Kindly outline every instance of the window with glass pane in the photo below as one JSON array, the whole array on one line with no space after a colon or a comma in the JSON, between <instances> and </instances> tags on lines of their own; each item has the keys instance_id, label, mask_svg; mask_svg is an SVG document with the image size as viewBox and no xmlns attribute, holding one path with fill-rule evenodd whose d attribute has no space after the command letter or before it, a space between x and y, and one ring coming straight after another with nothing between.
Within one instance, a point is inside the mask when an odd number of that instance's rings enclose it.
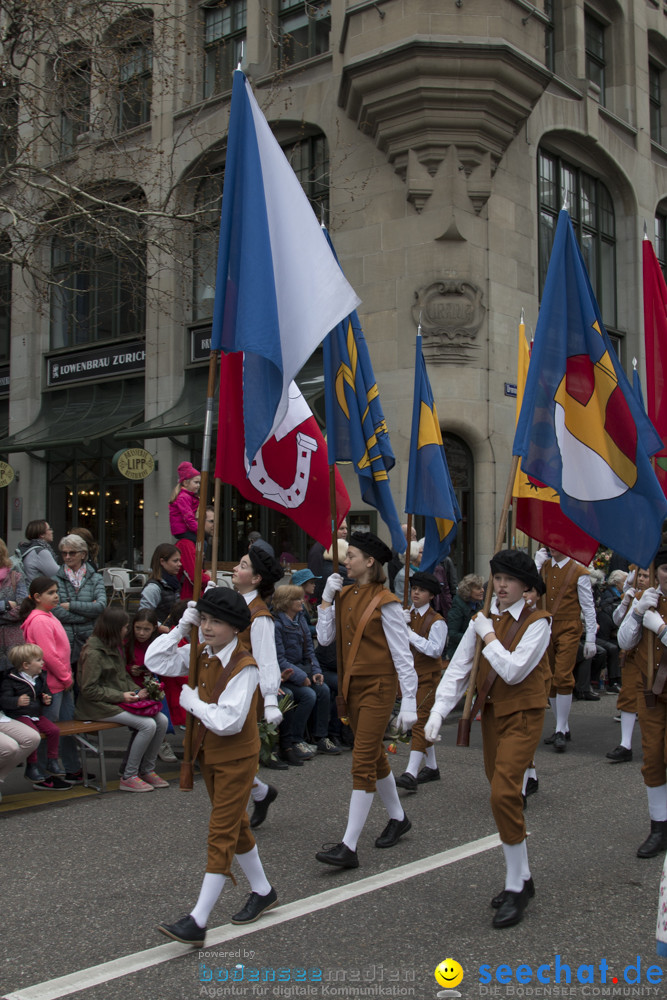
<instances>
[{"instance_id":1,"label":"window with glass pane","mask_svg":"<svg viewBox=\"0 0 667 1000\"><path fill-rule=\"evenodd\" d=\"M0 84L0 166L5 166L16 160L18 132L18 88L14 80L2 80Z\"/></svg>"},{"instance_id":2,"label":"window with glass pane","mask_svg":"<svg viewBox=\"0 0 667 1000\"><path fill-rule=\"evenodd\" d=\"M596 18L588 12L585 15L585 46L586 78L599 87L600 95L599 99L601 104L605 106L605 73L606 69L605 52L605 26Z\"/></svg>"},{"instance_id":3,"label":"window with glass pane","mask_svg":"<svg viewBox=\"0 0 667 1000\"><path fill-rule=\"evenodd\" d=\"M132 42L122 49L119 55L119 84L118 129L124 131L146 123L150 120L152 92L152 45L146 38Z\"/></svg>"},{"instance_id":4,"label":"window with glass pane","mask_svg":"<svg viewBox=\"0 0 667 1000\"><path fill-rule=\"evenodd\" d=\"M193 319L212 317L215 292L217 256L224 172L220 167L200 182L195 198L196 223L194 227L193 250L194 281L193 294Z\"/></svg>"},{"instance_id":5,"label":"window with glass pane","mask_svg":"<svg viewBox=\"0 0 667 1000\"><path fill-rule=\"evenodd\" d=\"M0 363L7 363L10 359L11 311L12 267L10 260L1 258L11 255L11 241L4 233L0 237L0 286Z\"/></svg>"},{"instance_id":6,"label":"window with glass pane","mask_svg":"<svg viewBox=\"0 0 667 1000\"><path fill-rule=\"evenodd\" d=\"M330 47L331 13L331 0L279 0L280 46L281 66L288 66L327 52Z\"/></svg>"},{"instance_id":7,"label":"window with glass pane","mask_svg":"<svg viewBox=\"0 0 667 1000\"><path fill-rule=\"evenodd\" d=\"M243 57L243 47L246 37L247 5L246 0L226 0L226 2L204 8L204 98L231 89L233 72Z\"/></svg>"},{"instance_id":8,"label":"window with glass pane","mask_svg":"<svg viewBox=\"0 0 667 1000\"><path fill-rule=\"evenodd\" d=\"M614 328L617 322L615 214L612 199L605 185L597 178L554 155L541 150L538 156L538 188L539 208L538 239L540 296L543 290L559 209L566 203L589 275L605 325Z\"/></svg>"},{"instance_id":9,"label":"window with glass pane","mask_svg":"<svg viewBox=\"0 0 667 1000\"><path fill-rule=\"evenodd\" d=\"M68 63L66 55L59 58L59 66L61 74L60 83L61 117L61 152L65 155L75 149L77 137L88 130L90 119L90 60L73 60Z\"/></svg>"},{"instance_id":10,"label":"window with glass pane","mask_svg":"<svg viewBox=\"0 0 667 1000\"><path fill-rule=\"evenodd\" d=\"M318 218L328 224L329 206L329 174L328 145L324 136L320 135L306 138L292 144L283 146L283 150L302 186Z\"/></svg>"},{"instance_id":11,"label":"window with glass pane","mask_svg":"<svg viewBox=\"0 0 667 1000\"><path fill-rule=\"evenodd\" d=\"M653 62L649 62L649 103L651 139L656 142L662 143L661 122L661 106L662 102L661 98L662 72L661 68Z\"/></svg>"},{"instance_id":12,"label":"window with glass pane","mask_svg":"<svg viewBox=\"0 0 667 1000\"><path fill-rule=\"evenodd\" d=\"M545 0L544 5L544 12L549 21L544 28L545 34L544 38L545 52L545 67L553 72L555 68L555 35L554 12L554 0Z\"/></svg>"},{"instance_id":13,"label":"window with glass pane","mask_svg":"<svg viewBox=\"0 0 667 1000\"><path fill-rule=\"evenodd\" d=\"M143 334L145 330L145 297L146 291L145 240L142 228L138 222L129 223L124 215L97 220L99 228L86 221L73 223L52 240L51 349L77 346L102 340ZM126 239L112 237L114 226L123 229Z\"/></svg>"}]
</instances>

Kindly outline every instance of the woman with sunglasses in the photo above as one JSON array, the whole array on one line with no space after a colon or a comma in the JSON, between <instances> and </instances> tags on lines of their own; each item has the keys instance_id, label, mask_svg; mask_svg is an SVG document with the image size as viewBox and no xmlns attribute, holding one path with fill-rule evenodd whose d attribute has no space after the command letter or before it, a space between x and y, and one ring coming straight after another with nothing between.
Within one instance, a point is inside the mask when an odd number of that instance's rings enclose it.
<instances>
[{"instance_id":1,"label":"woman with sunglasses","mask_svg":"<svg viewBox=\"0 0 667 1000\"><path fill-rule=\"evenodd\" d=\"M96 620L106 607L107 599L102 574L98 572L88 560L88 547L86 542L80 535L68 534L58 544L63 563L55 577L58 587L59 602L52 611L64 626L71 648L70 660L74 677L76 677L76 667L82 647L92 633Z\"/></svg>"}]
</instances>

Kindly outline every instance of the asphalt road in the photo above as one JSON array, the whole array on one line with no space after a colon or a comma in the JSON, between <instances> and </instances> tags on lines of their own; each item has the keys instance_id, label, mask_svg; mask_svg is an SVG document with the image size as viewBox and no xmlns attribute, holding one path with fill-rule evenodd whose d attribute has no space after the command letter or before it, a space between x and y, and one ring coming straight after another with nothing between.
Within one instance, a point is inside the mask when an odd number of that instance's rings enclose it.
<instances>
[{"instance_id":1,"label":"asphalt road","mask_svg":"<svg viewBox=\"0 0 667 1000\"><path fill-rule=\"evenodd\" d=\"M610 765L603 755L621 739L612 696L597 703L575 703L571 718L573 739L563 756L541 744L537 758L540 789L528 806L529 854L537 893L520 925L500 931L491 928L490 897L503 887L504 865L489 806L477 725L469 749L455 748L455 719L446 725L437 753L442 779L413 793L400 792L413 829L391 850L377 850L372 843L387 819L379 801L375 802L359 845L360 869L342 872L319 865L313 855L323 842L339 841L344 830L350 789L350 756L316 758L301 768L260 774L280 790L257 839L265 869L282 905L248 928L228 924L250 891L239 870L237 886L228 883L212 915L205 953L170 943L154 929L157 921L176 919L194 905L204 869L208 800L200 778L191 794L174 787L146 795L92 794L17 810L10 794L0 808L2 844L0 996L26 1000L71 996L95 1000L193 1000L198 997L402 996L432 999L440 990L433 973L438 963L450 956L463 966L462 997L667 996L667 964L655 957L655 928L662 859L638 860L634 852L649 830L637 728L632 764ZM401 745L391 764L398 775L407 761L407 749ZM10 792L23 787L18 770L4 788ZM554 727L547 716L545 735Z\"/></svg>"}]
</instances>

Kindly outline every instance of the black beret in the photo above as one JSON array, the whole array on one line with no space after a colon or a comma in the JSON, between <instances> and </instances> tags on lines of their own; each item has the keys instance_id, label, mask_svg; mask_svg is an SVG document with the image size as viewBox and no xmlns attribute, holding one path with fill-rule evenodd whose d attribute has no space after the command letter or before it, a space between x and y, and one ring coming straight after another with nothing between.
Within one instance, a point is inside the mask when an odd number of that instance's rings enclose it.
<instances>
[{"instance_id":1,"label":"black beret","mask_svg":"<svg viewBox=\"0 0 667 1000\"><path fill-rule=\"evenodd\" d=\"M435 575L419 571L414 573L410 578L410 586L416 585L424 589L429 591L434 595L440 594L442 589L442 585Z\"/></svg>"},{"instance_id":2,"label":"black beret","mask_svg":"<svg viewBox=\"0 0 667 1000\"><path fill-rule=\"evenodd\" d=\"M255 573L261 576L263 581L270 584L275 584L283 577L284 573L283 569L277 559L273 556L264 548L257 545L252 545L248 552Z\"/></svg>"},{"instance_id":3,"label":"black beret","mask_svg":"<svg viewBox=\"0 0 667 1000\"><path fill-rule=\"evenodd\" d=\"M500 550L493 556L490 562L491 574L503 573L513 577L524 583L527 588L535 588L540 594L542 590L542 580L531 557L522 551L513 549Z\"/></svg>"},{"instance_id":4,"label":"black beret","mask_svg":"<svg viewBox=\"0 0 667 1000\"><path fill-rule=\"evenodd\" d=\"M355 531L349 539L349 545L356 547L369 556L373 557L379 564L385 564L392 559L392 553L390 548L376 535L370 532L359 531Z\"/></svg>"},{"instance_id":5,"label":"black beret","mask_svg":"<svg viewBox=\"0 0 667 1000\"><path fill-rule=\"evenodd\" d=\"M251 612L245 600L240 594L228 587L210 588L198 601L196 607L198 611L205 613L243 631L251 625Z\"/></svg>"},{"instance_id":6,"label":"black beret","mask_svg":"<svg viewBox=\"0 0 667 1000\"><path fill-rule=\"evenodd\" d=\"M653 561L655 569L662 565L667 564L667 547L661 547L656 554Z\"/></svg>"}]
</instances>

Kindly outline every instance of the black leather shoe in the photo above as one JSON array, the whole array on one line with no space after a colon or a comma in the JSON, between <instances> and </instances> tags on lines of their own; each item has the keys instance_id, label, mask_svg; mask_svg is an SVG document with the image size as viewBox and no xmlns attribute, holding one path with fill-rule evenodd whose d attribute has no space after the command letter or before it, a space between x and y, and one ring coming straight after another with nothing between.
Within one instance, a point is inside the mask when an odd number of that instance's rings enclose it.
<instances>
[{"instance_id":1,"label":"black leather shoe","mask_svg":"<svg viewBox=\"0 0 667 1000\"><path fill-rule=\"evenodd\" d=\"M241 911L231 917L231 924L246 924L256 921L265 911L274 907L278 904L277 894L273 886L267 895L261 895L255 892L251 892L245 905Z\"/></svg>"},{"instance_id":2,"label":"black leather shoe","mask_svg":"<svg viewBox=\"0 0 667 1000\"><path fill-rule=\"evenodd\" d=\"M507 897L508 890L503 890L491 900L491 904L492 908L499 909ZM533 898L535 894L534 882L531 876L529 879L524 881L524 888L527 892L528 898Z\"/></svg>"},{"instance_id":3,"label":"black leather shoe","mask_svg":"<svg viewBox=\"0 0 667 1000\"><path fill-rule=\"evenodd\" d=\"M539 789L539 780L535 778L529 777L526 784L525 793L524 793L526 797L536 793Z\"/></svg>"},{"instance_id":4,"label":"black leather shoe","mask_svg":"<svg viewBox=\"0 0 667 1000\"><path fill-rule=\"evenodd\" d=\"M544 739L544 744L549 745L553 744L558 733L555 730L550 737ZM569 731L563 735L565 735L565 739L569 742L571 739L571 734Z\"/></svg>"},{"instance_id":5,"label":"black leather shoe","mask_svg":"<svg viewBox=\"0 0 667 1000\"><path fill-rule=\"evenodd\" d=\"M642 858L651 858L656 856L667 849L667 821L657 821L651 820L651 831L648 837L640 846L637 850L637 857Z\"/></svg>"},{"instance_id":6,"label":"black leather shoe","mask_svg":"<svg viewBox=\"0 0 667 1000\"><path fill-rule=\"evenodd\" d=\"M273 756L266 762L262 766L268 769L281 770L288 770L289 768L288 764L274 756Z\"/></svg>"},{"instance_id":7,"label":"black leather shoe","mask_svg":"<svg viewBox=\"0 0 667 1000\"><path fill-rule=\"evenodd\" d=\"M607 753L606 757L614 763L623 762L630 762L633 758L632 750L619 745L613 750Z\"/></svg>"},{"instance_id":8,"label":"black leather shoe","mask_svg":"<svg viewBox=\"0 0 667 1000\"><path fill-rule=\"evenodd\" d=\"M438 768L432 768L424 765L418 773L417 778L418 784L440 780L440 773Z\"/></svg>"},{"instance_id":9,"label":"black leather shoe","mask_svg":"<svg viewBox=\"0 0 667 1000\"><path fill-rule=\"evenodd\" d=\"M397 778L396 779L396 785L407 790L414 792L418 791L418 785L417 778L408 772L406 771Z\"/></svg>"},{"instance_id":10,"label":"black leather shoe","mask_svg":"<svg viewBox=\"0 0 667 1000\"><path fill-rule=\"evenodd\" d=\"M403 834L407 833L411 828L411 823L405 813L402 820L390 819L382 833L375 841L375 846L379 848L387 848L395 845Z\"/></svg>"},{"instance_id":11,"label":"black leather shoe","mask_svg":"<svg viewBox=\"0 0 667 1000\"><path fill-rule=\"evenodd\" d=\"M350 849L342 841L338 844L332 845L327 849L317 852L315 856L318 861L340 868L355 868L359 867L359 862L357 852Z\"/></svg>"},{"instance_id":12,"label":"black leather shoe","mask_svg":"<svg viewBox=\"0 0 667 1000\"><path fill-rule=\"evenodd\" d=\"M496 912L493 918L492 925L495 928L503 928L515 925L522 920L524 911L529 899L528 883L524 883L523 891L517 892L506 890L505 898Z\"/></svg>"},{"instance_id":13,"label":"black leather shoe","mask_svg":"<svg viewBox=\"0 0 667 1000\"><path fill-rule=\"evenodd\" d=\"M589 690L582 693L579 700L590 701L600 701L600 695L596 693L592 690Z\"/></svg>"},{"instance_id":14,"label":"black leather shoe","mask_svg":"<svg viewBox=\"0 0 667 1000\"><path fill-rule=\"evenodd\" d=\"M280 752L281 759L288 764L292 766L303 766L303 761L296 750L292 747L283 749Z\"/></svg>"},{"instance_id":15,"label":"black leather shoe","mask_svg":"<svg viewBox=\"0 0 667 1000\"><path fill-rule=\"evenodd\" d=\"M254 829L260 826L266 818L269 806L278 797L278 791L274 786L268 785L268 790L264 799L260 801L255 801L252 815L249 826Z\"/></svg>"},{"instance_id":16,"label":"black leather shoe","mask_svg":"<svg viewBox=\"0 0 667 1000\"><path fill-rule=\"evenodd\" d=\"M566 749L566 743L567 737L565 733L559 732L555 732L553 742L553 747L556 752L564 752Z\"/></svg>"},{"instance_id":17,"label":"black leather shoe","mask_svg":"<svg viewBox=\"0 0 667 1000\"><path fill-rule=\"evenodd\" d=\"M163 923L158 924L158 930L165 935L181 943L190 945L196 947L203 947L205 939L206 928L200 928L199 926L191 915L186 915L176 922L170 925Z\"/></svg>"}]
</instances>

